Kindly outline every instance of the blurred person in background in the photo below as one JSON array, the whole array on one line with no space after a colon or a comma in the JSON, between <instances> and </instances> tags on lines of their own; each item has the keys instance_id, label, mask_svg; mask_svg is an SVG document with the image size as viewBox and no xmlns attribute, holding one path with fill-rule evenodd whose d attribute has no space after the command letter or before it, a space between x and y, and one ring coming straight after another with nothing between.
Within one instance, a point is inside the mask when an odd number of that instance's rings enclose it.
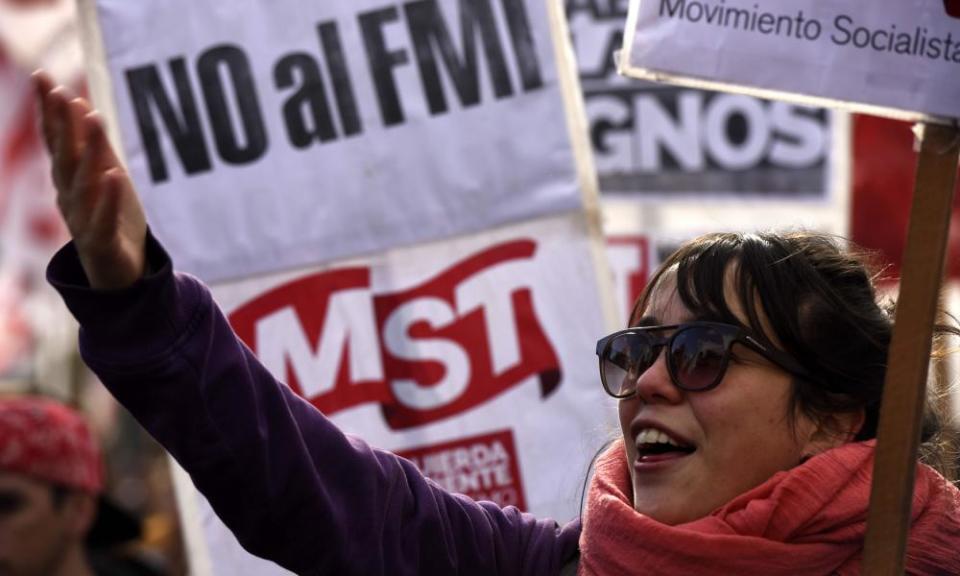
<instances>
[{"instance_id":1,"label":"blurred person in background","mask_svg":"<svg viewBox=\"0 0 960 576\"><path fill-rule=\"evenodd\" d=\"M0 399L0 576L158 576L161 572L132 555L122 546L136 540L141 535L138 521L112 504L103 496L104 482L102 456L96 440L82 417L72 409L55 401L38 397L12 397Z\"/></svg>"},{"instance_id":2,"label":"blurred person in background","mask_svg":"<svg viewBox=\"0 0 960 576\"><path fill-rule=\"evenodd\" d=\"M111 396L78 364L75 326L55 291L44 282L44 272L51 255L69 238L56 206L55 190L50 175L50 163L36 129L38 118L29 73L38 67L49 68L56 79L79 93L86 93L84 65L76 0L0 0L0 219L0 394L31 393L65 399L85 407L86 423L94 429L108 467L111 500L143 518L144 535L139 549L161 557L170 574L185 574L185 564L166 457L116 405ZM86 542L99 548L99 528L112 522L96 520ZM100 553L88 555L95 564L106 554ZM10 573L0 563L0 576Z\"/></svg>"}]
</instances>

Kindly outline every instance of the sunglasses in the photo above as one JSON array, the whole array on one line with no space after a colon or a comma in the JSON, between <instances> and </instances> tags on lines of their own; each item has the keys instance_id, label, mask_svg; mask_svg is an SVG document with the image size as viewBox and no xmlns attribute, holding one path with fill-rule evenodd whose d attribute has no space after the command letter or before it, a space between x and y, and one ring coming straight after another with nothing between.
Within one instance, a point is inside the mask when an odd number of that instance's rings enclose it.
<instances>
[{"instance_id":1,"label":"sunglasses","mask_svg":"<svg viewBox=\"0 0 960 576\"><path fill-rule=\"evenodd\" d=\"M602 384L607 393L616 398L627 398L635 395L638 378L656 362L661 348L666 348L666 365L673 384L680 389L687 391L705 391L716 387L722 380L731 358L731 349L734 343L739 343L757 352L786 371L809 380L809 373L792 357L740 326L714 322L696 321L682 324L631 328L613 333L599 340L597 346Z\"/></svg>"}]
</instances>

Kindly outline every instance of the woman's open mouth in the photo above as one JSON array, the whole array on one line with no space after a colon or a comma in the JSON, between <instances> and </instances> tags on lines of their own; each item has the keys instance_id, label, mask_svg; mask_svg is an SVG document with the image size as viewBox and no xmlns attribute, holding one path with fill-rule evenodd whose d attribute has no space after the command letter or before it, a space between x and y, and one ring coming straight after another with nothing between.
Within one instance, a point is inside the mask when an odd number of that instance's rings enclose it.
<instances>
[{"instance_id":1,"label":"woman's open mouth","mask_svg":"<svg viewBox=\"0 0 960 576\"><path fill-rule=\"evenodd\" d=\"M648 464L663 463L683 458L691 454L696 450L695 446L678 439L663 431L655 428L643 428L635 437L637 456L636 466L641 467Z\"/></svg>"}]
</instances>

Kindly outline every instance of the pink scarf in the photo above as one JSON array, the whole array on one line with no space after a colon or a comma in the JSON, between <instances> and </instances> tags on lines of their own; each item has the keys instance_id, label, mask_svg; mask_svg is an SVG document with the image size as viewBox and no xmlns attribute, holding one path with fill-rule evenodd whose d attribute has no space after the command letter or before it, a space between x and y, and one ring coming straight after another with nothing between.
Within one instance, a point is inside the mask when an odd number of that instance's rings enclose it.
<instances>
[{"instance_id":1,"label":"pink scarf","mask_svg":"<svg viewBox=\"0 0 960 576\"><path fill-rule=\"evenodd\" d=\"M874 442L848 444L822 454L789 471L778 473L761 485L741 495L703 519L679 526L666 526L632 510L632 489L622 440L617 442L599 458L589 492L580 544L581 556L578 576L717 575L859 575L870 487ZM907 554L907 572L919 575L960 574L960 492L933 469L918 465Z\"/></svg>"}]
</instances>

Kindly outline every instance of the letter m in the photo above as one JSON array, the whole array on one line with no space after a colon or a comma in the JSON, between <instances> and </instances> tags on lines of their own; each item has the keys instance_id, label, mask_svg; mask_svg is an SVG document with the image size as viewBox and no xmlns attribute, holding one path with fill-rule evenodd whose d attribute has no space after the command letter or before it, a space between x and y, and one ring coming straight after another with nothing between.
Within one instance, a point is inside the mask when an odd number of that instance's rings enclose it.
<instances>
[{"instance_id":1,"label":"letter m","mask_svg":"<svg viewBox=\"0 0 960 576\"><path fill-rule=\"evenodd\" d=\"M685 0L675 0L671 6L670 0L661 0L659 15L662 16L675 17L679 14L679 18L683 18L685 7Z\"/></svg>"},{"instance_id":2,"label":"letter m","mask_svg":"<svg viewBox=\"0 0 960 576\"><path fill-rule=\"evenodd\" d=\"M344 356L348 358L350 382L383 380L382 363L370 295L366 288L336 292L330 296L319 337L315 346L311 345L314 339L307 334L295 308L291 306L282 308L257 321L255 329L257 346L256 353L266 367L276 376L299 388L302 395L309 400L334 392L342 367Z\"/></svg>"},{"instance_id":3,"label":"letter m","mask_svg":"<svg viewBox=\"0 0 960 576\"><path fill-rule=\"evenodd\" d=\"M404 7L419 66L423 86L431 113L436 114L448 111L448 106L444 94L434 47L439 53L463 106L473 106L480 102L479 75L476 36L478 30L484 49L484 55L490 71L494 94L499 98L512 95L513 91L504 54L500 42L494 14L489 0L460 0L460 23L463 57L459 57L437 0L421 0L406 3Z\"/></svg>"}]
</instances>

